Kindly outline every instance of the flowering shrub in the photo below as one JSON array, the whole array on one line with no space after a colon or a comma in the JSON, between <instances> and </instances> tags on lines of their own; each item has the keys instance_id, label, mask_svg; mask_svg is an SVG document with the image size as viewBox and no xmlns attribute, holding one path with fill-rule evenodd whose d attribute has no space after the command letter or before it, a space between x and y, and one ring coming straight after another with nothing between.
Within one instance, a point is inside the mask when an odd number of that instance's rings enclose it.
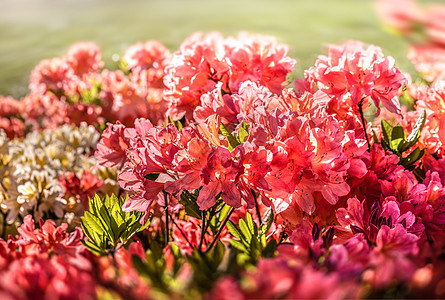
<instances>
[{"instance_id":1,"label":"flowering shrub","mask_svg":"<svg viewBox=\"0 0 445 300\"><path fill-rule=\"evenodd\" d=\"M0 240L1 276L9 276L0 287L0 295L11 298L26 298L37 293L58 299L70 297L173 298L237 299L254 298L326 298L445 297L444 249L445 245L445 79L435 72L431 84L416 83L398 69L393 58L386 56L379 47L355 41L329 46L327 55L319 57L300 79L290 82L286 78L297 62L287 55L287 48L273 38L243 34L235 38L224 38L218 33L190 36L172 56L159 42L138 43L127 50L117 71L105 69L97 47L89 43L73 46L65 58L44 61L33 71L30 85L31 93L20 102L6 97L1 112L7 126L0 136L1 202L4 224L22 223L15 238L4 233L14 233L14 227L2 225L4 240ZM383 10L390 23L405 34L414 30L410 19L414 14L399 15L386 3ZM25 102L49 105L43 114L37 114ZM432 20L427 22L439 31L441 24ZM42 220L37 230L31 215ZM374 114L373 122L367 121L366 111ZM30 278L42 278L34 286ZM65 122L80 126L60 125ZM19 263L27 267L18 270Z\"/></svg>"}]
</instances>

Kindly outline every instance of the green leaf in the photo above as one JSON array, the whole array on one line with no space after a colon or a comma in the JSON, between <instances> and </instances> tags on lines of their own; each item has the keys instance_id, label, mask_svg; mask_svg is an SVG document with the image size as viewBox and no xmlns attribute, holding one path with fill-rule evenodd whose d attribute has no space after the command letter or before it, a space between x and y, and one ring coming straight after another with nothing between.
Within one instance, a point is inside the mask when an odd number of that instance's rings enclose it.
<instances>
[{"instance_id":1,"label":"green leaf","mask_svg":"<svg viewBox=\"0 0 445 300\"><path fill-rule=\"evenodd\" d=\"M100 239L101 239L98 233L95 232L88 223L87 221L86 223L85 217L81 217L82 224L81 225L84 233L87 238L97 243L99 243Z\"/></svg>"},{"instance_id":2,"label":"green leaf","mask_svg":"<svg viewBox=\"0 0 445 300\"><path fill-rule=\"evenodd\" d=\"M413 165L416 162L424 156L425 150L424 149L420 150L418 147L406 157L402 159L402 165L407 166Z\"/></svg>"},{"instance_id":3,"label":"green leaf","mask_svg":"<svg viewBox=\"0 0 445 300\"><path fill-rule=\"evenodd\" d=\"M223 206L220 212L218 220L220 224L225 218L230 210L231 207L229 205L223 204Z\"/></svg>"},{"instance_id":4,"label":"green leaf","mask_svg":"<svg viewBox=\"0 0 445 300\"><path fill-rule=\"evenodd\" d=\"M95 244L90 241L86 240L81 240L81 242L85 248L94 253L95 255L100 256L105 255L105 254L101 248L100 248Z\"/></svg>"},{"instance_id":5,"label":"green leaf","mask_svg":"<svg viewBox=\"0 0 445 300\"><path fill-rule=\"evenodd\" d=\"M89 212L85 212L84 219L83 219L94 232L100 235L105 235L107 230L104 228L99 219L94 215Z\"/></svg>"},{"instance_id":6,"label":"green leaf","mask_svg":"<svg viewBox=\"0 0 445 300\"><path fill-rule=\"evenodd\" d=\"M238 224L240 229L246 240L246 241L250 241L252 237L252 233L250 232L249 228L246 223L243 219L239 219L239 224Z\"/></svg>"},{"instance_id":7,"label":"green leaf","mask_svg":"<svg viewBox=\"0 0 445 300\"><path fill-rule=\"evenodd\" d=\"M101 249L101 253L109 253L115 250L119 242L126 244L136 232L142 230L148 226L151 220L151 218L144 226L139 222L144 214L143 212L122 212L122 206L128 197L120 199L114 195L110 196L106 196L102 199L96 194L89 202L89 211L86 211L83 217L81 217L83 231L85 235L96 248L92 247L88 248L94 253L98 252L97 248Z\"/></svg>"},{"instance_id":8,"label":"green leaf","mask_svg":"<svg viewBox=\"0 0 445 300\"><path fill-rule=\"evenodd\" d=\"M212 257L212 262L214 269L215 270L216 270L224 258L225 250L224 244L220 241L218 241L214 247L210 250L210 254Z\"/></svg>"},{"instance_id":9,"label":"green leaf","mask_svg":"<svg viewBox=\"0 0 445 300\"><path fill-rule=\"evenodd\" d=\"M262 252L263 256L266 257L271 257L275 256L275 252L278 246L278 244L276 240L275 239L271 239L268 243L265 248Z\"/></svg>"},{"instance_id":10,"label":"green leaf","mask_svg":"<svg viewBox=\"0 0 445 300\"><path fill-rule=\"evenodd\" d=\"M393 126L384 120L382 120L381 123L382 132L383 138L387 145L389 146L392 136L392 134Z\"/></svg>"},{"instance_id":11,"label":"green leaf","mask_svg":"<svg viewBox=\"0 0 445 300\"><path fill-rule=\"evenodd\" d=\"M226 225L229 231L232 235L240 240L242 240L242 236L241 232L237 229L234 223L230 220L229 219Z\"/></svg>"},{"instance_id":12,"label":"green leaf","mask_svg":"<svg viewBox=\"0 0 445 300\"><path fill-rule=\"evenodd\" d=\"M242 143L248 138L249 134L248 129L250 125L246 122L244 120L238 130L238 140L241 144Z\"/></svg>"},{"instance_id":13,"label":"green leaf","mask_svg":"<svg viewBox=\"0 0 445 300\"><path fill-rule=\"evenodd\" d=\"M241 241L233 240L235 239L230 239L230 244L235 248L243 252L247 252L248 250L245 246Z\"/></svg>"},{"instance_id":14,"label":"green leaf","mask_svg":"<svg viewBox=\"0 0 445 300\"><path fill-rule=\"evenodd\" d=\"M220 127L220 133L227 138L228 142L228 147L229 151L233 151L234 148L240 144L237 140L225 125L221 122Z\"/></svg>"},{"instance_id":15,"label":"green leaf","mask_svg":"<svg viewBox=\"0 0 445 300\"><path fill-rule=\"evenodd\" d=\"M251 234L256 236L258 234L257 231L257 227L255 223L253 221L252 216L248 211L246 214L245 220L246 218L246 223L248 227Z\"/></svg>"},{"instance_id":16,"label":"green leaf","mask_svg":"<svg viewBox=\"0 0 445 300\"><path fill-rule=\"evenodd\" d=\"M168 123L170 123L174 125L178 130L181 130L183 127L183 125L181 121L179 120L175 122L171 117L172 116L168 116Z\"/></svg>"},{"instance_id":17,"label":"green leaf","mask_svg":"<svg viewBox=\"0 0 445 300\"><path fill-rule=\"evenodd\" d=\"M375 131L373 130L372 129L372 134L373 142L376 144L380 143L379 142L378 137Z\"/></svg>"},{"instance_id":18,"label":"green leaf","mask_svg":"<svg viewBox=\"0 0 445 300\"><path fill-rule=\"evenodd\" d=\"M183 258L181 251L177 245L173 243L171 243L171 249L174 259L173 272L173 276L176 276L182 267L184 259Z\"/></svg>"},{"instance_id":19,"label":"green leaf","mask_svg":"<svg viewBox=\"0 0 445 300\"><path fill-rule=\"evenodd\" d=\"M389 144L390 147L393 152L400 153L398 149L399 149L399 145L405 140L405 136L403 128L400 124L398 124L394 127L393 128L391 138L391 140Z\"/></svg>"},{"instance_id":20,"label":"green leaf","mask_svg":"<svg viewBox=\"0 0 445 300\"><path fill-rule=\"evenodd\" d=\"M179 202L184 206L186 214L192 217L196 218L201 219L201 211L199 207L196 202L196 200L191 198L191 195L187 192L182 192L180 197L180 201Z\"/></svg>"},{"instance_id":21,"label":"green leaf","mask_svg":"<svg viewBox=\"0 0 445 300\"><path fill-rule=\"evenodd\" d=\"M261 255L261 251L260 244L257 237L256 236L252 236L250 244L250 251L251 257L255 262Z\"/></svg>"}]
</instances>

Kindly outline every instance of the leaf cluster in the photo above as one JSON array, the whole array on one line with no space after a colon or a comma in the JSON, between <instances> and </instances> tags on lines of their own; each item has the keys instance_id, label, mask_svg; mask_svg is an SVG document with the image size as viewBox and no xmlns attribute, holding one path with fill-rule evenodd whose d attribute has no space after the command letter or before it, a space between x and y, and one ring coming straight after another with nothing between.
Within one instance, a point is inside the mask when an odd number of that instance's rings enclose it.
<instances>
[{"instance_id":1,"label":"leaf cluster","mask_svg":"<svg viewBox=\"0 0 445 300\"><path fill-rule=\"evenodd\" d=\"M149 280L152 286L164 292L169 292L172 281L176 276L184 263L184 259L178 246L172 243L169 244L171 248L170 248L173 258L172 272L166 272L167 265L162 246L157 241L153 240L150 244L149 248L146 252L145 259L143 259L137 255L132 255L132 262L137 272Z\"/></svg>"},{"instance_id":2,"label":"leaf cluster","mask_svg":"<svg viewBox=\"0 0 445 300\"><path fill-rule=\"evenodd\" d=\"M240 251L239 259L241 262L248 263L255 265L260 257L274 257L278 244L276 240L267 236L268 233L273 222L273 212L270 208L265 215L263 223L259 228L253 220L252 215L247 211L245 219L240 219L237 227L232 221L228 221L227 226L230 232L236 239L231 239L230 244L235 248Z\"/></svg>"},{"instance_id":3,"label":"leaf cluster","mask_svg":"<svg viewBox=\"0 0 445 300\"><path fill-rule=\"evenodd\" d=\"M417 121L411 133L406 137L403 127L398 123L394 126L384 120L381 121L381 125L383 137L380 142L382 146L385 150L389 150L398 156L400 160L399 164L403 165L407 170L412 171L416 169L416 164L423 156L426 150L417 147L407 155L403 154L415 145L419 139L422 130L425 124L426 115L425 110ZM415 172L416 178L418 175L419 172ZM377 139L374 134L374 139Z\"/></svg>"},{"instance_id":4,"label":"leaf cluster","mask_svg":"<svg viewBox=\"0 0 445 300\"><path fill-rule=\"evenodd\" d=\"M99 256L107 255L117 250L117 248L125 245L130 241L134 234L146 228L150 224L150 220L144 226L140 222L144 213L136 211L130 212L123 212L122 206L128 198L119 198L113 194L112 196L106 196L102 199L96 194L94 197L89 199L89 208L81 218L82 228L87 239L82 240L82 244L90 251Z\"/></svg>"},{"instance_id":5,"label":"leaf cluster","mask_svg":"<svg viewBox=\"0 0 445 300\"><path fill-rule=\"evenodd\" d=\"M83 103L87 105L103 105L100 95L102 88L100 83L92 79L91 84L92 82L92 86L89 90L82 91L80 95L75 95L71 97L70 97L66 100L71 104L79 103Z\"/></svg>"}]
</instances>

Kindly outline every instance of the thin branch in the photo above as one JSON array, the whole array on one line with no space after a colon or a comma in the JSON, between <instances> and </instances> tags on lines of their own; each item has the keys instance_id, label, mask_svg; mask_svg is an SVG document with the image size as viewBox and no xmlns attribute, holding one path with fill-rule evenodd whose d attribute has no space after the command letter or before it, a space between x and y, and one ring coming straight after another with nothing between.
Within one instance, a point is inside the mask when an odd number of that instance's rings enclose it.
<instances>
[{"instance_id":1,"label":"thin branch","mask_svg":"<svg viewBox=\"0 0 445 300\"><path fill-rule=\"evenodd\" d=\"M262 222L262 221L259 205L258 203L256 194L254 190L252 189L250 189L254 199L255 203L256 211L259 223L258 226L261 226Z\"/></svg>"},{"instance_id":2,"label":"thin branch","mask_svg":"<svg viewBox=\"0 0 445 300\"><path fill-rule=\"evenodd\" d=\"M192 249L194 248L194 246L189 240L185 234L182 230L177 224L174 220L172 216L170 216L170 219L173 223L179 230L180 232L187 242Z\"/></svg>"},{"instance_id":3,"label":"thin branch","mask_svg":"<svg viewBox=\"0 0 445 300\"><path fill-rule=\"evenodd\" d=\"M368 147L368 152L370 152L370 148L371 148L370 142L368 137L366 125L364 116L363 111L363 103L364 99L362 99L358 104L359 111L363 128L364 130L365 135Z\"/></svg>"},{"instance_id":4,"label":"thin branch","mask_svg":"<svg viewBox=\"0 0 445 300\"><path fill-rule=\"evenodd\" d=\"M214 238L211 243L207 248L205 251L205 253L209 252L210 250L214 245L217 241L221 233L229 219L231 215L234 211L234 209L236 208L232 207L225 218L220 227Z\"/></svg>"},{"instance_id":5,"label":"thin branch","mask_svg":"<svg viewBox=\"0 0 445 300\"><path fill-rule=\"evenodd\" d=\"M200 242L198 247L199 251L201 251L204 238L207 227L206 229L206 218L207 210L202 210L204 211L201 211L202 216L201 233Z\"/></svg>"},{"instance_id":6,"label":"thin branch","mask_svg":"<svg viewBox=\"0 0 445 300\"><path fill-rule=\"evenodd\" d=\"M165 246L167 246L169 242L169 221L168 204L168 194L164 189L163 191L164 196L165 214Z\"/></svg>"}]
</instances>

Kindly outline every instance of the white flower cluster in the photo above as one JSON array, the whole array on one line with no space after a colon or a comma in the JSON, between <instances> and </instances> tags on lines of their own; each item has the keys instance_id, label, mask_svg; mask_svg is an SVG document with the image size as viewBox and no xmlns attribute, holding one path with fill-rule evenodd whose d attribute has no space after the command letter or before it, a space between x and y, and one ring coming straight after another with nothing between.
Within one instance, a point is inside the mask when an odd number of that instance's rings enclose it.
<instances>
[{"instance_id":1,"label":"white flower cluster","mask_svg":"<svg viewBox=\"0 0 445 300\"><path fill-rule=\"evenodd\" d=\"M64 125L53 131L48 130L32 132L23 139L8 140L4 132L0 130L0 208L6 223L11 224L28 214L33 214L35 220L41 218L50 218L63 221L72 221L79 212L83 212L83 204L77 199L66 199L62 197L63 191L58 179L62 174L73 172L80 178L83 171L89 169L96 164L96 159L92 155L100 136L93 126L82 123L80 127ZM105 182L104 188L113 189L117 187L115 170L103 169L98 168L90 171Z\"/></svg>"}]
</instances>

